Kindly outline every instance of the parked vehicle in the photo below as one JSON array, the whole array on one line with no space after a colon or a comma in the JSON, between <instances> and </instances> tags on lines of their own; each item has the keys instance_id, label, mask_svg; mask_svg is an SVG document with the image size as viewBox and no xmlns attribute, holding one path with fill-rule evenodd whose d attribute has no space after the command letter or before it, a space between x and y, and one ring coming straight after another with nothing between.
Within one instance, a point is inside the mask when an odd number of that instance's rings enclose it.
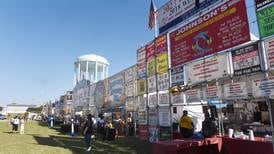
<instances>
[{"instance_id":1,"label":"parked vehicle","mask_svg":"<svg viewBox=\"0 0 274 154\"><path fill-rule=\"evenodd\" d=\"M0 120L5 120L6 118L6 116L2 114L0 114Z\"/></svg>"}]
</instances>

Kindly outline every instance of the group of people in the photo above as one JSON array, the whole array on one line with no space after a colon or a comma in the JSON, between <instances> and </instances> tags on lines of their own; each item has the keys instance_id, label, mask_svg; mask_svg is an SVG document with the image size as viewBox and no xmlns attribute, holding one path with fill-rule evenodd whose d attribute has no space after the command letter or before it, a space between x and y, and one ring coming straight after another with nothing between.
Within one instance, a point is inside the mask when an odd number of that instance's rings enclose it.
<instances>
[{"instance_id":1,"label":"group of people","mask_svg":"<svg viewBox=\"0 0 274 154\"><path fill-rule=\"evenodd\" d=\"M10 119L10 124L12 127L12 132L14 133L18 133L18 129L20 128L20 129L19 133L22 134L26 133L25 132L25 118L23 117L16 116Z\"/></svg>"}]
</instances>

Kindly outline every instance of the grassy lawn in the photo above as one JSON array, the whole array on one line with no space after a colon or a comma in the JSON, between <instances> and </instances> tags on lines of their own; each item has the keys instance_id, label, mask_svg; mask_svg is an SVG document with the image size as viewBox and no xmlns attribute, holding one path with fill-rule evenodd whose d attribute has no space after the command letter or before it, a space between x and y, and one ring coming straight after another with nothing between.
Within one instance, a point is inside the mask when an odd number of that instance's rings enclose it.
<instances>
[{"instance_id":1,"label":"grassy lawn","mask_svg":"<svg viewBox=\"0 0 274 154\"><path fill-rule=\"evenodd\" d=\"M83 140L82 136L71 137L68 135L60 133L58 127L54 129L50 129L46 126L41 125L37 122L29 121L26 123L24 135L16 134L11 133L11 127L9 126L7 121L0 121L0 154L67 154L74 153L79 154L83 153L106 154L147 154L151 153L151 144L142 142L135 138L127 138L116 140L111 142L107 141L93 140L93 148L92 152L85 152L85 144Z\"/></svg>"}]
</instances>

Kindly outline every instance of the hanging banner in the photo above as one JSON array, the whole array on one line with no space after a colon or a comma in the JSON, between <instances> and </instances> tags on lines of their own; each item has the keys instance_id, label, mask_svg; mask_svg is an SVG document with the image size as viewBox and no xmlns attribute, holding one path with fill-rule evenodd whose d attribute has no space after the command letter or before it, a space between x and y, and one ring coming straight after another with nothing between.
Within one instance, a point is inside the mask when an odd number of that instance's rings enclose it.
<instances>
[{"instance_id":1,"label":"hanging banner","mask_svg":"<svg viewBox=\"0 0 274 154\"><path fill-rule=\"evenodd\" d=\"M134 82L132 81L125 84L125 93L126 97L132 97L136 94L134 94L135 91Z\"/></svg>"},{"instance_id":2,"label":"hanging banner","mask_svg":"<svg viewBox=\"0 0 274 154\"><path fill-rule=\"evenodd\" d=\"M133 82L134 79L133 74L133 68L132 67L128 69L125 71L125 83Z\"/></svg>"},{"instance_id":3,"label":"hanging banner","mask_svg":"<svg viewBox=\"0 0 274 154\"><path fill-rule=\"evenodd\" d=\"M95 106L98 108L100 108L104 105L102 104L107 105L105 104L104 103L104 99L106 91L106 87L103 81L98 81L96 84L94 95L95 101Z\"/></svg>"},{"instance_id":4,"label":"hanging banner","mask_svg":"<svg viewBox=\"0 0 274 154\"><path fill-rule=\"evenodd\" d=\"M237 50L234 50L231 52L232 56L232 60L234 72L234 75L237 76L241 75L248 74L261 71L261 66L259 54L258 45L257 43Z\"/></svg>"},{"instance_id":5,"label":"hanging banner","mask_svg":"<svg viewBox=\"0 0 274 154\"><path fill-rule=\"evenodd\" d=\"M156 70L158 74L162 74L168 72L168 57L167 40L167 35L165 34L166 35L159 36L159 37L155 39L155 45L156 61Z\"/></svg>"},{"instance_id":6,"label":"hanging banner","mask_svg":"<svg viewBox=\"0 0 274 154\"><path fill-rule=\"evenodd\" d=\"M146 78L141 79L137 80L137 93L138 95L142 95L147 93L147 84L146 86L147 82L146 84Z\"/></svg>"},{"instance_id":7,"label":"hanging banner","mask_svg":"<svg viewBox=\"0 0 274 154\"><path fill-rule=\"evenodd\" d=\"M169 105L169 92L167 91L165 92L159 92L158 96L159 94L159 105Z\"/></svg>"},{"instance_id":8,"label":"hanging banner","mask_svg":"<svg viewBox=\"0 0 274 154\"><path fill-rule=\"evenodd\" d=\"M147 65L147 76L150 76L155 75L156 71L156 67L155 54L155 46L154 42L150 42L152 43L149 43L146 47Z\"/></svg>"},{"instance_id":9,"label":"hanging banner","mask_svg":"<svg viewBox=\"0 0 274 154\"><path fill-rule=\"evenodd\" d=\"M184 94L179 92L177 93L172 93L170 94L171 98L171 104L181 104L185 103Z\"/></svg>"},{"instance_id":10,"label":"hanging banner","mask_svg":"<svg viewBox=\"0 0 274 154\"><path fill-rule=\"evenodd\" d=\"M162 91L170 89L169 88L169 77L168 73L163 73L165 74L160 74L156 76L158 77L157 80L158 91Z\"/></svg>"},{"instance_id":11,"label":"hanging banner","mask_svg":"<svg viewBox=\"0 0 274 154\"><path fill-rule=\"evenodd\" d=\"M134 97L127 97L126 100L126 111L130 112L131 110L132 112L135 111L136 107L135 108Z\"/></svg>"},{"instance_id":12,"label":"hanging banner","mask_svg":"<svg viewBox=\"0 0 274 154\"><path fill-rule=\"evenodd\" d=\"M95 105L95 92L96 84L94 83L90 85L90 105Z\"/></svg>"},{"instance_id":13,"label":"hanging banner","mask_svg":"<svg viewBox=\"0 0 274 154\"><path fill-rule=\"evenodd\" d=\"M156 92L156 76L155 75L148 78L148 93L151 93Z\"/></svg>"},{"instance_id":14,"label":"hanging banner","mask_svg":"<svg viewBox=\"0 0 274 154\"><path fill-rule=\"evenodd\" d=\"M147 111L140 111L139 109L138 114L138 124L141 125L147 125Z\"/></svg>"},{"instance_id":15,"label":"hanging banner","mask_svg":"<svg viewBox=\"0 0 274 154\"><path fill-rule=\"evenodd\" d=\"M203 98L202 94L201 89L193 89L185 91L186 102L188 103L195 102L201 102L202 98Z\"/></svg>"},{"instance_id":16,"label":"hanging banner","mask_svg":"<svg viewBox=\"0 0 274 154\"><path fill-rule=\"evenodd\" d=\"M185 20L190 18L202 10L213 7L213 4L216 5L218 4L216 3L221 1L217 0L200 0L198 4L197 1L193 0L170 0L169 2L164 5L164 6L157 10L157 21L159 21L159 33L162 33L166 31L176 25L184 21Z\"/></svg>"},{"instance_id":17,"label":"hanging banner","mask_svg":"<svg viewBox=\"0 0 274 154\"><path fill-rule=\"evenodd\" d=\"M157 126L158 124L158 123L157 116L158 118L157 113L158 113L156 108L150 108L148 114L148 125L151 126Z\"/></svg>"},{"instance_id":18,"label":"hanging banner","mask_svg":"<svg viewBox=\"0 0 274 154\"><path fill-rule=\"evenodd\" d=\"M146 110L147 106L147 97L142 96L138 96L138 107L139 111L142 110L142 111Z\"/></svg>"},{"instance_id":19,"label":"hanging banner","mask_svg":"<svg viewBox=\"0 0 274 154\"><path fill-rule=\"evenodd\" d=\"M215 53L219 52L226 49L237 46L250 40L249 26L246 11L246 6L244 0L237 1L229 1L223 4L202 16L191 22L183 26L170 34L171 54L171 62L172 68L179 65L193 60L199 58Z\"/></svg>"},{"instance_id":20,"label":"hanging banner","mask_svg":"<svg viewBox=\"0 0 274 154\"><path fill-rule=\"evenodd\" d=\"M204 88L204 95L207 101L208 100L217 100L222 98L222 90L221 86L213 85L212 86L208 86Z\"/></svg>"},{"instance_id":21,"label":"hanging banner","mask_svg":"<svg viewBox=\"0 0 274 154\"><path fill-rule=\"evenodd\" d=\"M124 78L123 73L121 73L116 75L115 75L109 78L110 98L111 96L111 106L121 106L125 104L124 87Z\"/></svg>"},{"instance_id":22,"label":"hanging banner","mask_svg":"<svg viewBox=\"0 0 274 154\"><path fill-rule=\"evenodd\" d=\"M267 60L268 69L270 70L274 70L274 38L270 39L266 41L265 40L265 45Z\"/></svg>"},{"instance_id":23,"label":"hanging banner","mask_svg":"<svg viewBox=\"0 0 274 154\"><path fill-rule=\"evenodd\" d=\"M189 85L201 82L208 81L228 76L229 74L228 59L226 54L221 54L212 57L201 60L196 62L190 63L186 65L187 84Z\"/></svg>"},{"instance_id":24,"label":"hanging banner","mask_svg":"<svg viewBox=\"0 0 274 154\"><path fill-rule=\"evenodd\" d=\"M158 74L162 74L168 72L168 54L166 53L160 53L162 54L158 54L156 58L157 62L157 72Z\"/></svg>"},{"instance_id":25,"label":"hanging banner","mask_svg":"<svg viewBox=\"0 0 274 154\"><path fill-rule=\"evenodd\" d=\"M181 65L177 66L173 68L171 68L171 83L172 87L175 86L180 85L184 85L184 65Z\"/></svg>"},{"instance_id":26,"label":"hanging banner","mask_svg":"<svg viewBox=\"0 0 274 154\"><path fill-rule=\"evenodd\" d=\"M255 0L256 9L258 9L269 4L273 2L274 0Z\"/></svg>"},{"instance_id":27,"label":"hanging banner","mask_svg":"<svg viewBox=\"0 0 274 154\"><path fill-rule=\"evenodd\" d=\"M163 127L170 127L171 125L171 112L169 108L170 107L160 107L158 111L159 117L159 125Z\"/></svg>"},{"instance_id":28,"label":"hanging banner","mask_svg":"<svg viewBox=\"0 0 274 154\"><path fill-rule=\"evenodd\" d=\"M143 47L137 50L137 70L138 78L142 78L146 76L146 49L147 48Z\"/></svg>"},{"instance_id":29,"label":"hanging banner","mask_svg":"<svg viewBox=\"0 0 274 154\"><path fill-rule=\"evenodd\" d=\"M151 127L149 127L149 142L152 143L157 142L159 139L159 128L155 126Z\"/></svg>"},{"instance_id":30,"label":"hanging banner","mask_svg":"<svg viewBox=\"0 0 274 154\"><path fill-rule=\"evenodd\" d=\"M274 19L274 5L273 5L271 6L270 6L261 10L256 13L257 14L258 24L259 29L260 37L263 38L270 36L274 34L274 25L273 27L274 22L273 17Z\"/></svg>"},{"instance_id":31,"label":"hanging banner","mask_svg":"<svg viewBox=\"0 0 274 154\"><path fill-rule=\"evenodd\" d=\"M139 132L138 137L139 135L140 140L147 141L148 139L148 135L149 137L148 133L148 129L147 125L139 125L138 128Z\"/></svg>"},{"instance_id":32,"label":"hanging banner","mask_svg":"<svg viewBox=\"0 0 274 154\"><path fill-rule=\"evenodd\" d=\"M155 54L158 55L163 53L167 53L168 52L167 41L167 35L165 34L163 35L162 35L156 38L155 41Z\"/></svg>"},{"instance_id":33,"label":"hanging banner","mask_svg":"<svg viewBox=\"0 0 274 154\"><path fill-rule=\"evenodd\" d=\"M157 94L155 93L153 94L149 94L148 97L148 106L151 107L156 107L158 103L157 102Z\"/></svg>"},{"instance_id":34,"label":"hanging banner","mask_svg":"<svg viewBox=\"0 0 274 154\"><path fill-rule=\"evenodd\" d=\"M257 79L252 81L253 95L253 97L257 97L272 96L273 98L274 94L274 76L269 76L267 80L266 78L261 79Z\"/></svg>"},{"instance_id":35,"label":"hanging banner","mask_svg":"<svg viewBox=\"0 0 274 154\"><path fill-rule=\"evenodd\" d=\"M170 140L171 138L171 127L160 127L160 131L159 129L160 133L159 131L160 135L159 133L159 138L161 141L164 140Z\"/></svg>"},{"instance_id":36,"label":"hanging banner","mask_svg":"<svg viewBox=\"0 0 274 154\"><path fill-rule=\"evenodd\" d=\"M247 88L246 86L246 82L238 82L236 83L225 84L224 87L224 99L244 99L248 98Z\"/></svg>"}]
</instances>

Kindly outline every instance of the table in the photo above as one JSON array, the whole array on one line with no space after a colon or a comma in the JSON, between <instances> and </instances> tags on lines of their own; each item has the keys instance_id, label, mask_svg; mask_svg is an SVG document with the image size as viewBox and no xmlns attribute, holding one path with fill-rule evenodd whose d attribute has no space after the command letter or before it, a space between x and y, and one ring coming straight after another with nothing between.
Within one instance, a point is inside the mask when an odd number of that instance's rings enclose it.
<instances>
[{"instance_id":1,"label":"table","mask_svg":"<svg viewBox=\"0 0 274 154\"><path fill-rule=\"evenodd\" d=\"M222 147L222 151L221 149L222 154L273 154L273 150L272 143L270 142L265 142L263 138L260 138L256 137L254 141L239 139L230 138L226 137L223 137L222 142L223 140Z\"/></svg>"},{"instance_id":2,"label":"table","mask_svg":"<svg viewBox=\"0 0 274 154\"><path fill-rule=\"evenodd\" d=\"M152 153L155 154L166 154L170 153L171 154L182 153L186 154L185 153L189 154L191 153L195 154L200 153L205 153L205 151L211 151L217 153L221 150L222 140L222 138L218 137L214 137L212 138L207 138L202 140L186 139L178 139L165 141L161 141L157 142L152 145Z\"/></svg>"}]
</instances>

